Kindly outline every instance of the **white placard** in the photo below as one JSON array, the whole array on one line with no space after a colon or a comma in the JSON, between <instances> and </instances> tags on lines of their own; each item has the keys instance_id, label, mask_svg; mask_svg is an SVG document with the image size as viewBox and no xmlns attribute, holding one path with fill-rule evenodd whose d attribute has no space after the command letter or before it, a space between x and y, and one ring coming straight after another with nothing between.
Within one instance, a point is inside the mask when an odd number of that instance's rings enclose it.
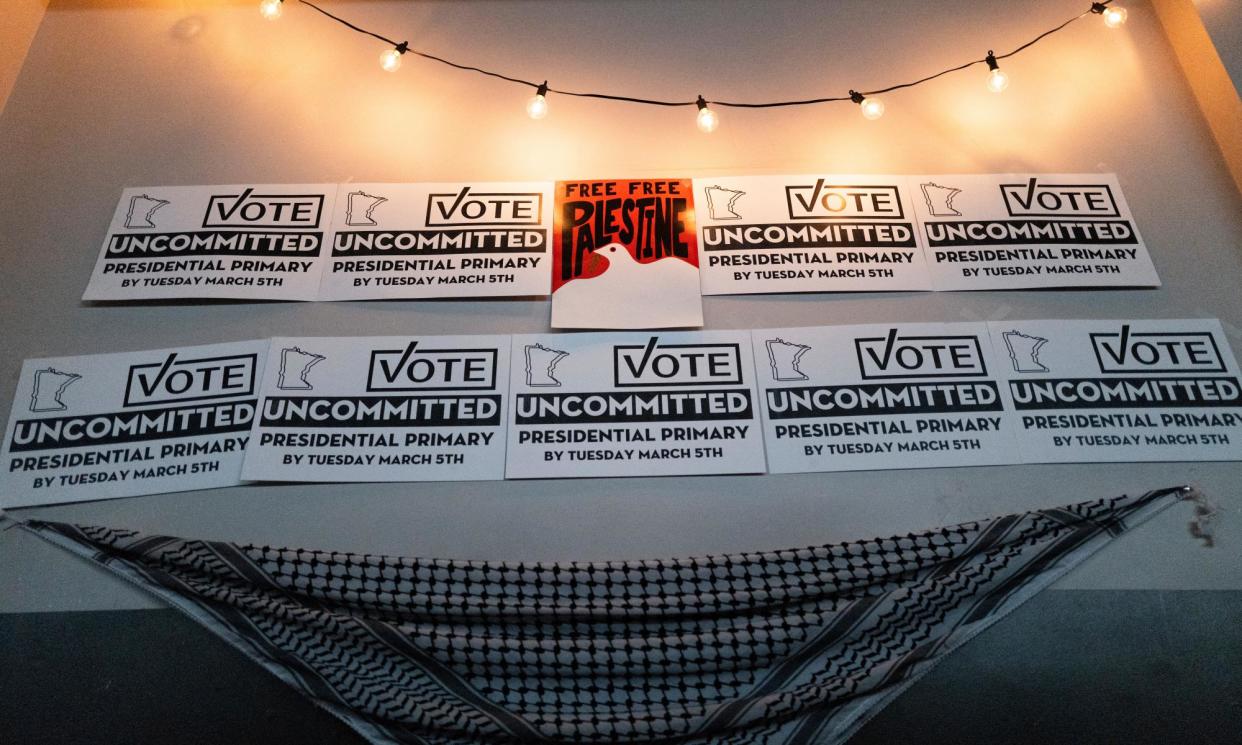
<instances>
[{"instance_id":1,"label":"white placard","mask_svg":"<svg viewBox=\"0 0 1242 745\"><path fill-rule=\"evenodd\" d=\"M1060 321L1010 321L989 323L1009 406L1014 408L1022 462L1056 462L1204 461L1242 459L1242 392L1237 365L1217 319L1182 320Z\"/></svg>"},{"instance_id":2,"label":"white placard","mask_svg":"<svg viewBox=\"0 0 1242 745\"><path fill-rule=\"evenodd\" d=\"M182 186L129 188L122 193L83 300L99 301L187 298L217 298L314 300L317 296L336 188L333 184L285 185Z\"/></svg>"},{"instance_id":3,"label":"white placard","mask_svg":"<svg viewBox=\"0 0 1242 745\"><path fill-rule=\"evenodd\" d=\"M503 479L504 475L505 431L505 400L509 377L509 336L404 336L337 338L273 338L268 366L262 385L263 398L243 472L245 478L255 480L344 482L349 481L458 481Z\"/></svg>"},{"instance_id":4,"label":"white placard","mask_svg":"<svg viewBox=\"0 0 1242 745\"><path fill-rule=\"evenodd\" d=\"M763 413L769 469L777 473L986 465L1016 462L1011 413L1004 410L986 325L982 323L900 324L754 330L752 334Z\"/></svg>"},{"instance_id":5,"label":"white placard","mask_svg":"<svg viewBox=\"0 0 1242 745\"><path fill-rule=\"evenodd\" d=\"M337 193L332 240L321 283L320 300L549 295L551 274L552 186L551 182L464 183L342 184Z\"/></svg>"},{"instance_id":6,"label":"white placard","mask_svg":"<svg viewBox=\"0 0 1242 745\"><path fill-rule=\"evenodd\" d=\"M126 353L25 360L19 379L3 448L3 474L0 478L0 506L10 507L122 497L238 485L244 452L257 406L257 388L269 346L264 340Z\"/></svg>"},{"instance_id":7,"label":"white placard","mask_svg":"<svg viewBox=\"0 0 1242 745\"><path fill-rule=\"evenodd\" d=\"M749 340L747 331L533 335L513 337L510 427L506 474L510 478L540 478L745 473L761 473L765 467Z\"/></svg>"},{"instance_id":8,"label":"white placard","mask_svg":"<svg viewBox=\"0 0 1242 745\"><path fill-rule=\"evenodd\" d=\"M702 291L705 295L758 293L932 290L918 234L909 190L911 181L904 176L830 175L797 175L700 178L693 180L699 236Z\"/></svg>"},{"instance_id":9,"label":"white placard","mask_svg":"<svg viewBox=\"0 0 1242 745\"><path fill-rule=\"evenodd\" d=\"M1114 174L1012 174L960 175L911 176L916 211L935 290L1017 289L1043 287L1160 286L1160 281Z\"/></svg>"}]
</instances>

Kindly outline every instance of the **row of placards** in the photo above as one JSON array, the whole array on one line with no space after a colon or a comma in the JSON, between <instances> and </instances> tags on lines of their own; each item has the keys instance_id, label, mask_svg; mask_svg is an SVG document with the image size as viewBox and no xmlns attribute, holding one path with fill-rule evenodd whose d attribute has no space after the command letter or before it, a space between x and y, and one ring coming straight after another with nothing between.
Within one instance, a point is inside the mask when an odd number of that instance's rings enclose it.
<instances>
[{"instance_id":1,"label":"row of placards","mask_svg":"<svg viewBox=\"0 0 1242 745\"><path fill-rule=\"evenodd\" d=\"M1160 282L1114 174L994 174L918 176L813 175L498 183L330 184L154 187L127 189L120 199L84 299L112 301L187 298L331 300L552 295L555 327L654 328L702 325L700 294L1007 289L1050 287L1157 286Z\"/></svg>"},{"instance_id":2,"label":"row of placards","mask_svg":"<svg viewBox=\"0 0 1242 745\"><path fill-rule=\"evenodd\" d=\"M1235 460L1242 456L1242 394L1236 362L1216 320L1056 321L815 327L745 331L274 339L141 352L30 360L24 364L4 443L1 505L17 506L227 486L247 481L406 481L816 472L1028 463Z\"/></svg>"}]
</instances>

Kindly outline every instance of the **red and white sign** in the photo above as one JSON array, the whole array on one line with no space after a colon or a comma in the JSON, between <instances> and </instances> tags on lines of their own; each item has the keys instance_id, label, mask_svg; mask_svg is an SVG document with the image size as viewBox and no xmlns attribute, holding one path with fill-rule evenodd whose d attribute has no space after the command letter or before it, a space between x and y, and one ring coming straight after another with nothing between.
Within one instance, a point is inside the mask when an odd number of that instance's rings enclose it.
<instances>
[{"instance_id":1,"label":"red and white sign","mask_svg":"<svg viewBox=\"0 0 1242 745\"><path fill-rule=\"evenodd\" d=\"M556 206L552 269L552 326L558 328L626 329L696 327L703 324L699 279L699 256L692 184L689 179L651 179L643 180L565 181L556 183Z\"/></svg>"}]
</instances>

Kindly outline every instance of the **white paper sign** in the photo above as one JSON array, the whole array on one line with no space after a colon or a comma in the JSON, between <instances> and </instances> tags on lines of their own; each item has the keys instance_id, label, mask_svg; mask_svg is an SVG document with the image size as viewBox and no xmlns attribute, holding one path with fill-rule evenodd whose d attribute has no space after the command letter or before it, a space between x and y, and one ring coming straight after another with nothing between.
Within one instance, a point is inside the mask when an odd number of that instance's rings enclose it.
<instances>
[{"instance_id":1,"label":"white paper sign","mask_svg":"<svg viewBox=\"0 0 1242 745\"><path fill-rule=\"evenodd\" d=\"M9 507L111 498L238 485L245 447L257 407L257 388L268 349L266 340L242 342L139 352L27 360L23 365L4 441L0 506Z\"/></svg>"},{"instance_id":2,"label":"white paper sign","mask_svg":"<svg viewBox=\"0 0 1242 745\"><path fill-rule=\"evenodd\" d=\"M1016 412L1020 453L1025 463L1242 460L1242 391L1238 367L1217 320L1057 321L1012 321L988 323L1005 382L1005 395Z\"/></svg>"},{"instance_id":3,"label":"white paper sign","mask_svg":"<svg viewBox=\"0 0 1242 745\"><path fill-rule=\"evenodd\" d=\"M694 182L701 260L702 293L706 295L755 293L932 290L909 194L909 180L905 176L807 175L698 178Z\"/></svg>"},{"instance_id":4,"label":"white paper sign","mask_svg":"<svg viewBox=\"0 0 1242 745\"><path fill-rule=\"evenodd\" d=\"M769 469L776 473L985 465L1016 462L1010 412L1004 411L985 323L960 324L901 324L754 330L752 336L760 386Z\"/></svg>"},{"instance_id":5,"label":"white paper sign","mask_svg":"<svg viewBox=\"0 0 1242 745\"><path fill-rule=\"evenodd\" d=\"M246 479L290 481L457 481L502 479L504 475L505 432L505 400L509 376L509 336L411 336L407 337L273 338L268 367L262 386L263 400L243 471Z\"/></svg>"},{"instance_id":6,"label":"white paper sign","mask_svg":"<svg viewBox=\"0 0 1242 745\"><path fill-rule=\"evenodd\" d=\"M510 478L535 478L744 473L760 473L765 469L749 342L746 331L535 335L513 337L510 427L506 474Z\"/></svg>"},{"instance_id":7,"label":"white paper sign","mask_svg":"<svg viewBox=\"0 0 1242 745\"><path fill-rule=\"evenodd\" d=\"M334 234L322 280L320 300L548 295L551 281L550 253L552 220L552 186L550 182L488 183L344 184L339 187L333 221Z\"/></svg>"},{"instance_id":8,"label":"white paper sign","mask_svg":"<svg viewBox=\"0 0 1242 745\"><path fill-rule=\"evenodd\" d=\"M312 300L317 297L323 253L336 190L333 184L157 187L129 188L123 192L83 300L129 300L183 298L222 298Z\"/></svg>"},{"instance_id":9,"label":"white paper sign","mask_svg":"<svg viewBox=\"0 0 1242 745\"><path fill-rule=\"evenodd\" d=\"M1114 174L993 174L989 175L944 175L913 177L914 200L928 259L936 290L1022 289L1038 287L1159 286L1160 282Z\"/></svg>"}]
</instances>

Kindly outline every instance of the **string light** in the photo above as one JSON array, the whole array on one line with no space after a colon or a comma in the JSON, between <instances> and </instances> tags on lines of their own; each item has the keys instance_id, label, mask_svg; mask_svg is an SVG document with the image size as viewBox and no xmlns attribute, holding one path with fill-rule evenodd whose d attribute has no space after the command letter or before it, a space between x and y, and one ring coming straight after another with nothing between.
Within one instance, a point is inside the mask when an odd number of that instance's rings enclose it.
<instances>
[{"instance_id":1,"label":"string light","mask_svg":"<svg viewBox=\"0 0 1242 745\"><path fill-rule=\"evenodd\" d=\"M281 17L283 10L283 0L262 0L259 7L260 14L265 19L273 21Z\"/></svg>"},{"instance_id":2,"label":"string light","mask_svg":"<svg viewBox=\"0 0 1242 745\"><path fill-rule=\"evenodd\" d=\"M994 93L999 93L1004 91L1009 85L1009 76L1000 69L996 58L992 50L989 50L985 59L990 71L986 83L989 90Z\"/></svg>"},{"instance_id":3,"label":"string light","mask_svg":"<svg viewBox=\"0 0 1242 745\"><path fill-rule=\"evenodd\" d=\"M713 110L709 108L706 100L700 95L697 99L696 104L698 108L696 123L699 130L705 133L712 133L718 128L719 122L719 117Z\"/></svg>"},{"instance_id":4,"label":"string light","mask_svg":"<svg viewBox=\"0 0 1242 745\"><path fill-rule=\"evenodd\" d=\"M875 120L881 117L885 111L885 105L883 101L873 96L869 97L852 89L849 95L851 101L859 105L862 115L869 120Z\"/></svg>"},{"instance_id":5,"label":"string light","mask_svg":"<svg viewBox=\"0 0 1242 745\"><path fill-rule=\"evenodd\" d=\"M530 118L537 120L544 118L548 112L548 105L546 99L546 95L548 91L548 84L546 80L538 86L536 94L527 102L526 110Z\"/></svg>"},{"instance_id":6,"label":"string light","mask_svg":"<svg viewBox=\"0 0 1242 745\"><path fill-rule=\"evenodd\" d=\"M1096 2L1092 4L1091 12L1101 16L1105 25L1110 28L1118 28L1126 22L1128 16L1128 12L1126 8L1108 3Z\"/></svg>"},{"instance_id":7,"label":"string light","mask_svg":"<svg viewBox=\"0 0 1242 745\"><path fill-rule=\"evenodd\" d=\"M385 51L380 56L380 65L382 69L388 72L394 72L400 68L402 63L402 57L408 50L408 42L402 42L393 48Z\"/></svg>"},{"instance_id":8,"label":"string light","mask_svg":"<svg viewBox=\"0 0 1242 745\"><path fill-rule=\"evenodd\" d=\"M986 86L993 92L1000 92L1008 88L1009 76L999 69L998 60L1014 56L1089 15L1100 14L1106 26L1116 29L1125 23L1128 14L1125 8L1115 5L1112 0L1091 3L1089 8L1004 54L996 55L990 51L984 59L976 59L934 73L910 82L894 84L865 94L850 90L849 95L759 102L737 102L714 100L713 105L736 108L761 108L794 107L849 101L858 104L864 117L870 120L878 119L885 112L885 103L877 96L894 91L918 86L941 77L984 63L990 68ZM389 38L360 27L325 10L309 0L297 1L349 29L383 42L393 47L381 54L381 66L388 71L395 71L400 67L402 55L407 53L454 68L538 89L536 95L527 101L526 113L535 119L543 118L547 112L546 94L551 93L567 96L667 107L698 106L697 127L708 134L718 128L719 118L701 95L695 100L668 100L595 92L570 91L550 88L546 81L542 84L471 65L463 64L426 52L409 48L406 42L398 43ZM260 10L264 17L273 18L280 16L282 0L261 0Z\"/></svg>"}]
</instances>

